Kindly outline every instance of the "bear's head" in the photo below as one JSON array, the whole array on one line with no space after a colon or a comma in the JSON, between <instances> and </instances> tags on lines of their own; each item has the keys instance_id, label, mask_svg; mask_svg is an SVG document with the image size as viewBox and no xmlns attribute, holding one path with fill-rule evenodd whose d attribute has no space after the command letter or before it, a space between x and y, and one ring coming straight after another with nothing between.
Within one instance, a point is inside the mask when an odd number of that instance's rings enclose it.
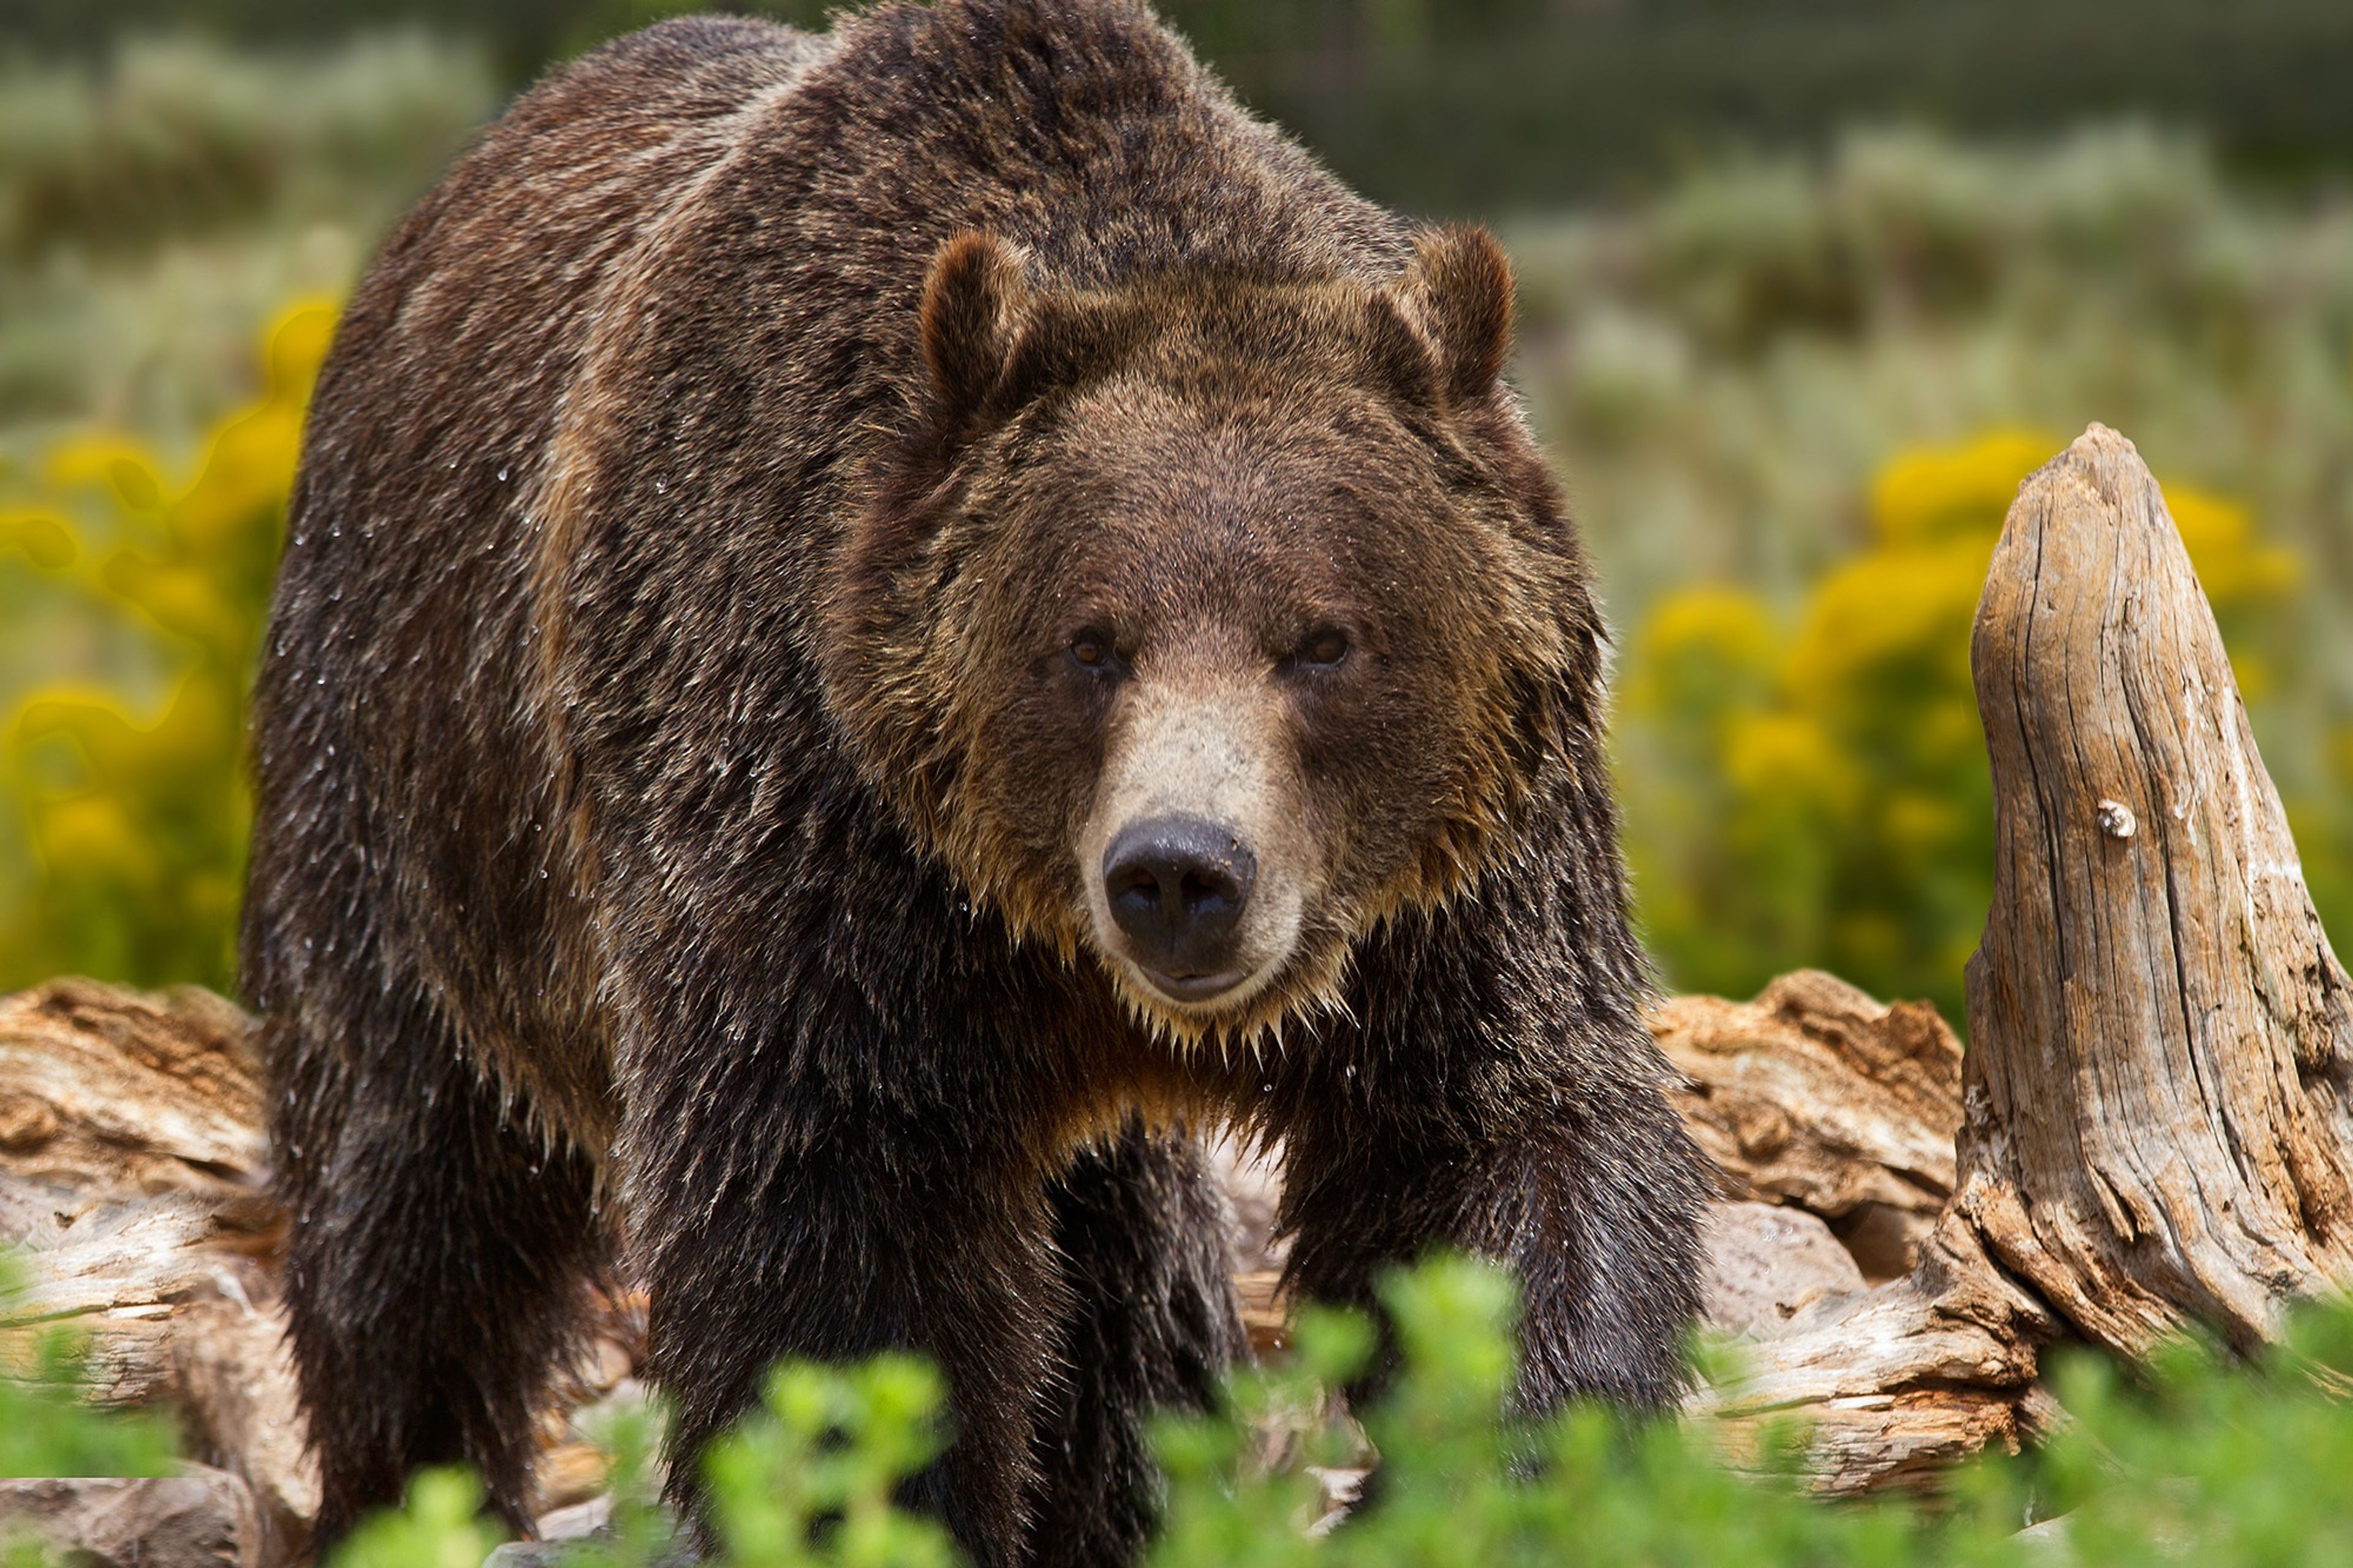
<instances>
[{"instance_id":1,"label":"bear's head","mask_svg":"<svg viewBox=\"0 0 2353 1568\"><path fill-rule=\"evenodd\" d=\"M1426 235L1404 274L1386 286L1178 275L1101 292L1032 290L1018 251L986 235L958 237L932 264L919 318L929 383L918 436L890 457L845 544L825 629L828 694L866 774L894 802L919 840L1026 938L1095 955L1138 1013L1170 1035L1241 1037L1336 999L1354 944L1396 911L1443 902L1511 847L1513 824L1553 769L1584 765L1599 668L1598 617L1556 491L1499 378L1509 343L1513 281L1498 248L1482 231Z\"/></svg>"}]
</instances>

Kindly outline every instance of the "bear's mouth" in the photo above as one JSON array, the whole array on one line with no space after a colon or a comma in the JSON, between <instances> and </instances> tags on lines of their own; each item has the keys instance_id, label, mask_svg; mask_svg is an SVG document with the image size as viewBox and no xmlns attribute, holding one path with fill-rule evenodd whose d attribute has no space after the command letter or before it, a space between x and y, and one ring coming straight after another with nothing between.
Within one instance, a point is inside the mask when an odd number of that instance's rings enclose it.
<instances>
[{"instance_id":1,"label":"bear's mouth","mask_svg":"<svg viewBox=\"0 0 2353 1568\"><path fill-rule=\"evenodd\" d=\"M1212 1002L1237 989L1249 976L1250 971L1237 967L1202 973L1180 973L1166 972L1141 963L1133 964L1138 973L1154 989L1176 1003L1197 1005Z\"/></svg>"}]
</instances>

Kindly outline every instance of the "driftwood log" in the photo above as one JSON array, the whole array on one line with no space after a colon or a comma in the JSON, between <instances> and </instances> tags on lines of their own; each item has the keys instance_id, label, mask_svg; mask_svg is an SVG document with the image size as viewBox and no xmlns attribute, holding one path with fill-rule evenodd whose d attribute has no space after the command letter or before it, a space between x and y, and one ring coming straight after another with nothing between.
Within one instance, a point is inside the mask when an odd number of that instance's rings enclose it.
<instances>
[{"instance_id":1,"label":"driftwood log","mask_svg":"<svg viewBox=\"0 0 2353 1568\"><path fill-rule=\"evenodd\" d=\"M283 1220L263 1193L262 1092L250 1019L230 1003L194 987L148 994L66 978L0 1000L0 1240L21 1249L0 1322L0 1342L65 1323L87 1334L90 1396L106 1405L170 1407L195 1467L173 1481L0 1487L0 1519L66 1532L91 1561L111 1561L137 1520L155 1519L147 1568L230 1559L254 1568L285 1561L301 1544L318 1500L283 1340L277 1258ZM627 1387L643 1321L640 1303L606 1303L597 1331L547 1415L539 1480L548 1509L577 1502L602 1489L606 1464L575 1427L574 1412Z\"/></svg>"},{"instance_id":2,"label":"driftwood log","mask_svg":"<svg viewBox=\"0 0 2353 1568\"><path fill-rule=\"evenodd\" d=\"M1985 1444L2020 1445L2059 1415L2037 1381L2042 1350L2066 1336L2131 1353L2192 1320L2259 1343L2295 1298L2353 1279L2353 1003L2306 894L2276 795L2262 767L2215 626L2154 483L2128 442L2098 426L2022 486L1994 557L1972 652L1993 767L2000 858L1984 944L1969 968L1970 1048L1924 1005L1884 1005L1827 974L1788 975L1749 1004L1677 997L1653 1014L1651 1029L1683 1076L1681 1109L1725 1175L1711 1233L1713 1316L1746 1340L1745 1374L1694 1399L1736 1450L1769 1418L1802 1418L1823 1489L1853 1492L1920 1480ZM185 991L149 996L66 980L0 1001L0 1237L28 1248L14 1322L71 1321L91 1331L100 1397L179 1407L197 1453L251 1489L263 1541L233 1554L250 1565L280 1558L312 1503L276 1313L276 1218L260 1194L260 1098L248 1019L221 1000ZM548 1422L543 1500L554 1509L592 1494L601 1472L567 1419L572 1406L629 1387L641 1305L622 1301ZM1234 1260L1261 1349L1282 1346L1271 1172L1226 1158L1240 1226Z\"/></svg>"}]
</instances>

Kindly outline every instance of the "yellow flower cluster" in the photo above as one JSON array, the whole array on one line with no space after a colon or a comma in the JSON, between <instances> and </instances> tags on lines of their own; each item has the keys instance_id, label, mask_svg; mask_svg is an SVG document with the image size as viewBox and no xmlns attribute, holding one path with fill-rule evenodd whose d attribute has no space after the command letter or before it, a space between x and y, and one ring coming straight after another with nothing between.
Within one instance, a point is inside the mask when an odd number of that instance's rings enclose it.
<instances>
[{"instance_id":1,"label":"yellow flower cluster","mask_svg":"<svg viewBox=\"0 0 2353 1568\"><path fill-rule=\"evenodd\" d=\"M67 967L136 982L196 981L226 987L234 973L234 923L249 814L242 759L246 692L268 603L307 400L336 319L327 301L304 301L282 312L267 337L267 393L212 432L192 479L175 489L140 444L112 436L70 441L51 453L38 505L0 520L0 552L18 551L91 626L96 640L131 640L174 674L159 710L98 679L53 684L17 695L0 731L0 795L18 816L35 860L21 886L0 887L0 990Z\"/></svg>"},{"instance_id":2,"label":"yellow flower cluster","mask_svg":"<svg viewBox=\"0 0 2353 1568\"><path fill-rule=\"evenodd\" d=\"M1957 1016L1962 965L1978 935L1992 871L1990 787L1968 667L1970 628L1993 548L2020 481L2065 444L2043 433L1997 429L1957 447L1905 452L1884 466L1870 490L1868 546L1820 582L1788 626L1746 591L1707 584L1665 597L1634 642L1623 722L1631 844L1651 939L1683 984L1744 992L1777 970L1803 963L1825 964L1886 993L1934 997ZM2186 485L2164 486L2168 505L2225 629L2282 602L2298 584L2295 557L2262 542L2242 509ZM2237 672L2251 697L2266 688L2268 668L2242 637Z\"/></svg>"}]
</instances>

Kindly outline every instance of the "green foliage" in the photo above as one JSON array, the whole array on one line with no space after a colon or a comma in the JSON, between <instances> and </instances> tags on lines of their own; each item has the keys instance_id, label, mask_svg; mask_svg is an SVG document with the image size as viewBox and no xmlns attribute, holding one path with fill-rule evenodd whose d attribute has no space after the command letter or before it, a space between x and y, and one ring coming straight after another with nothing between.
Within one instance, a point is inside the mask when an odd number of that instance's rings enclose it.
<instances>
[{"instance_id":1,"label":"green foliage","mask_svg":"<svg viewBox=\"0 0 2353 1568\"><path fill-rule=\"evenodd\" d=\"M1810 1500L1793 1480L1797 1444L1784 1437L1766 1474L1742 1475L1719 1458L1704 1429L1674 1423L1632 1425L1601 1408L1580 1408L1535 1425L1508 1417L1514 1295L1507 1276L1463 1259L1440 1259L1390 1280L1383 1293L1402 1356L1389 1394L1366 1415L1365 1428L1380 1457L1377 1505L1318 1540L1302 1527L1316 1518L1317 1490L1308 1467L1345 1462L1348 1445L1333 1425L1314 1426L1270 1468L1255 1434L1331 1406L1325 1391L1360 1369L1372 1336L1356 1319L1305 1314L1293 1366L1237 1373L1221 1412L1167 1424L1160 1443L1171 1491L1165 1531L1150 1558L1155 1568L1327 1564L1366 1568L1498 1568L1572 1562L1591 1565L1739 1563L1750 1566L1973 1562L2010 1526L1976 1514L1931 1522L1903 1505L1837 1508Z\"/></svg>"},{"instance_id":2,"label":"green foliage","mask_svg":"<svg viewBox=\"0 0 2353 1568\"><path fill-rule=\"evenodd\" d=\"M1837 1504L1810 1497L1800 1481L1806 1434L1792 1426L1769 1435L1761 1461L1736 1467L1703 1422L1631 1423L1589 1406L1536 1424L1508 1416L1514 1291L1504 1275L1456 1258L1393 1278L1383 1292L1402 1356L1391 1390L1364 1422L1381 1458L1376 1504L1331 1529L1314 1468L1349 1463L1359 1449L1328 1392L1365 1367L1374 1339L1361 1319L1308 1312L1288 1364L1237 1372L1215 1414L1165 1420L1156 1437L1168 1484L1165 1524L1146 1558L1152 1568L1529 1568L1567 1563L1607 1568L1739 1563L1745 1568L2116 1568L2189 1562L2284 1568L2353 1563L2353 1497L2342 1484L2353 1449L2353 1303L2315 1304L2293 1318L2285 1343L2250 1364L2193 1342L2168 1347L2135 1377L2087 1353L2061 1352L2055 1384L2070 1418L2040 1454L1965 1465L1933 1508L1900 1498ZM770 1381L763 1411L716 1454L710 1472L724 1568L838 1564L873 1568L942 1568L953 1556L937 1527L891 1506L892 1488L936 1453L937 1381L903 1359L887 1358L847 1372L789 1366ZM470 1568L486 1542L470 1482L447 1475L420 1479L405 1512L357 1539L334 1568ZM625 1437L619 1533L573 1550L573 1568L649 1568L671 1549L647 1503L646 1427ZM2022 1524L2056 1518L2035 1540L2018 1536Z\"/></svg>"},{"instance_id":3,"label":"green foliage","mask_svg":"<svg viewBox=\"0 0 2353 1568\"><path fill-rule=\"evenodd\" d=\"M2040 132L2081 114L2137 113L2203 125L2239 160L2263 168L2342 167L2353 138L2353 100L2340 89L2353 52L2353 23L2333 0L1691 0L1638 5L1541 0L1161 0L1160 7L1261 110L1303 131L1362 189L1413 210L1466 212L1538 206L1611 190L1734 142L1816 142L1857 116L1905 115L1978 133ZM670 0L8 0L6 28L43 50L100 51L118 32L195 30L269 45L406 23L481 41L515 86L571 48L666 9ZM832 0L745 0L733 8L819 22Z\"/></svg>"},{"instance_id":4,"label":"green foliage","mask_svg":"<svg viewBox=\"0 0 2353 1568\"><path fill-rule=\"evenodd\" d=\"M903 1357L883 1356L842 1373L798 1363L779 1368L765 1386L763 1410L713 1448L707 1460L715 1530L723 1556L735 1568L944 1568L955 1557L949 1539L936 1522L904 1513L892 1506L893 1487L928 1463L940 1448L937 1424L944 1390L930 1366Z\"/></svg>"},{"instance_id":5,"label":"green foliage","mask_svg":"<svg viewBox=\"0 0 2353 1568\"><path fill-rule=\"evenodd\" d=\"M37 476L46 447L89 424L132 431L176 467L212 426L251 394L254 338L291 298L343 292L387 226L497 105L497 89L480 49L409 32L303 50L239 51L189 37L123 40L100 61L28 58L0 44L0 508L7 504L12 466Z\"/></svg>"},{"instance_id":6,"label":"green foliage","mask_svg":"<svg viewBox=\"0 0 2353 1568\"><path fill-rule=\"evenodd\" d=\"M2090 1353L2063 1353L2052 1376L2057 1396L2074 1417L2035 1466L2048 1511L2063 1515L2070 1557L2083 1564L2183 1563L2339 1568L2353 1562L2353 1500L2342 1482L2353 1456L2353 1308L2341 1301L2306 1310L2292 1319L2285 1341L2248 1369L2209 1342L2184 1340L2163 1349L2136 1378Z\"/></svg>"},{"instance_id":7,"label":"green foliage","mask_svg":"<svg viewBox=\"0 0 2353 1568\"><path fill-rule=\"evenodd\" d=\"M481 1514L486 1493L478 1479L461 1468L423 1470L412 1477L402 1509L381 1512L363 1523L333 1555L334 1568L480 1568L486 1554L502 1540L502 1532Z\"/></svg>"},{"instance_id":8,"label":"green foliage","mask_svg":"<svg viewBox=\"0 0 2353 1568\"><path fill-rule=\"evenodd\" d=\"M127 41L100 68L0 58L0 260L15 263L66 247L114 252L231 223L251 225L274 217L311 218L347 210L351 188L420 190L491 103L493 94L478 55L410 33L299 58L249 55L190 39Z\"/></svg>"},{"instance_id":9,"label":"green foliage","mask_svg":"<svg viewBox=\"0 0 2353 1568\"><path fill-rule=\"evenodd\" d=\"M1704 1421L1632 1423L1593 1406L1533 1423L1510 1415L1515 1297L1507 1275L1462 1258L1437 1258L1383 1287L1400 1358L1388 1394L1364 1417L1380 1464L1375 1505L1331 1527L1315 1468L1356 1463L1364 1447L1331 1392L1367 1366L1375 1337L1362 1318L1318 1310L1303 1313L1289 1362L1236 1371L1216 1412L1164 1419L1155 1436L1167 1482L1165 1524L1146 1560L1155 1568L1505 1568L1573 1563L1597 1568L1738 1563L1746 1568L2122 1568L2173 1563L2315 1568L2353 1564L2353 1300L2311 1303L2290 1316L2283 1342L2248 1362L2198 1340L2173 1342L2132 1373L2086 1351L2055 1352L2052 1383L2068 1417L2040 1452L1962 1466L1933 1508L1898 1498L1835 1504L1808 1496L1801 1480L1806 1433L1786 1425L1736 1465ZM719 1568L944 1568L958 1559L937 1523L893 1506L894 1489L940 1453L943 1388L923 1363L891 1355L844 1370L788 1363L768 1380L760 1409L709 1458ZM0 1331L0 1475L162 1475L173 1463L169 1426L156 1419L100 1413L77 1402L81 1354L69 1335L41 1324ZM404 1507L373 1518L338 1552L332 1568L475 1568L500 1538L473 1477L446 1469L415 1477ZM660 1421L643 1406L617 1415L596 1435L614 1458L612 1529L565 1551L566 1568L657 1568L679 1549L656 1500ZM1707 1353L1717 1376L1736 1375L1736 1345ZM2028 1540L2016 1531L2036 1520L2056 1521Z\"/></svg>"}]
</instances>

